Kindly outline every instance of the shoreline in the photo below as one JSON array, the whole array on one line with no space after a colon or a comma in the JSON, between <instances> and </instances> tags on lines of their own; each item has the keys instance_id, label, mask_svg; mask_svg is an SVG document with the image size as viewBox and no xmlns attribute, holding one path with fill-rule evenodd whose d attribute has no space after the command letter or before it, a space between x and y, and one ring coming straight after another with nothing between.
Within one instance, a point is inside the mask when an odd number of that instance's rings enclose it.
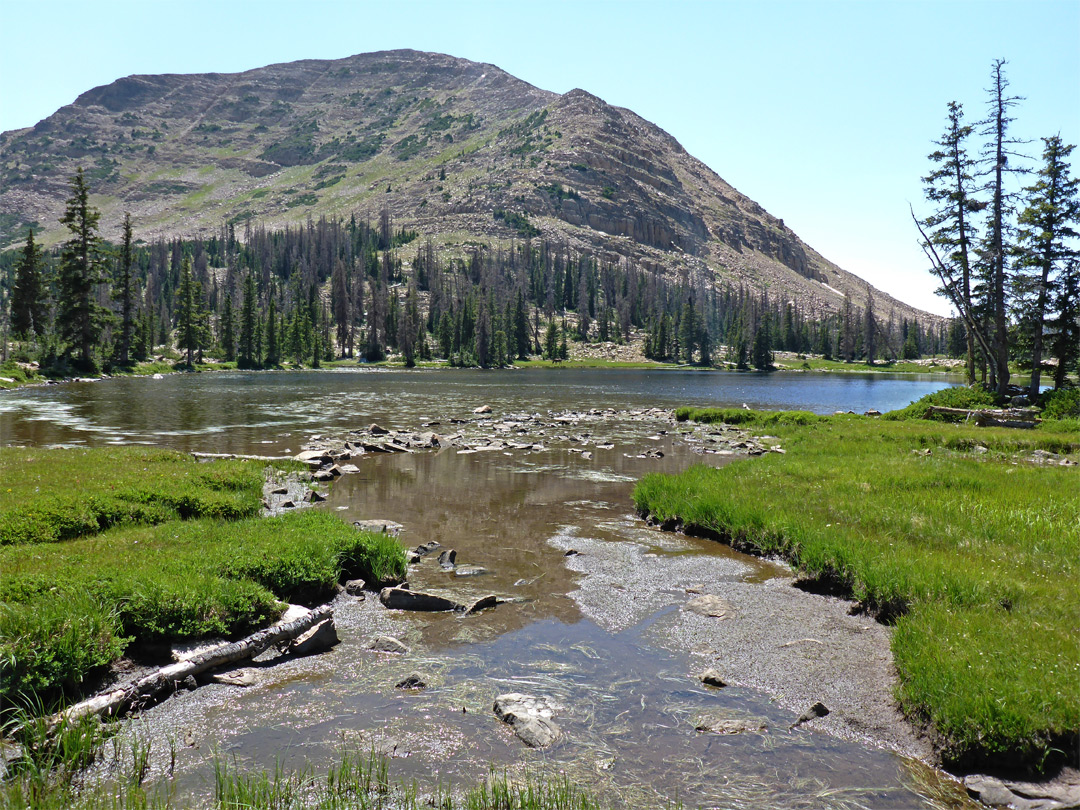
<instances>
[{"instance_id":1,"label":"shoreline","mask_svg":"<svg viewBox=\"0 0 1080 810\"><path fill-rule=\"evenodd\" d=\"M695 364L677 364L648 361L611 361L582 358L559 361L542 360L537 358L498 368L454 366L444 361L423 362L410 369L402 363L390 361L367 363L350 360L329 361L317 368L303 365L256 369L242 369L216 362L189 368L162 368L160 363L147 364L144 371L122 372L92 376L48 377L36 373L33 379L20 380L6 377L0 372L0 396L10 391L76 383L88 383L120 378L160 378L166 375L232 372L251 373L282 372L308 372L377 369L399 371L424 370L471 370L489 372L503 372L537 370L594 370L723 372L750 375L767 375L775 373L848 374L891 374L905 376L931 376L945 379L962 377L961 373L946 367L909 368L907 364L898 369L886 364L853 364L849 367L800 367L783 364L767 369L742 369L732 366L703 366Z\"/></svg>"}]
</instances>

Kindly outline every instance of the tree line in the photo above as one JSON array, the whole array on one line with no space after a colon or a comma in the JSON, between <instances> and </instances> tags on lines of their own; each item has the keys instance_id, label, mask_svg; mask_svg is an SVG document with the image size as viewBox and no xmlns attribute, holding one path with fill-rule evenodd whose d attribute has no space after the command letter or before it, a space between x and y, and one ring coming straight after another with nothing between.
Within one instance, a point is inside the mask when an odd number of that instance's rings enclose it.
<instances>
[{"instance_id":1,"label":"tree line","mask_svg":"<svg viewBox=\"0 0 1080 810\"><path fill-rule=\"evenodd\" d=\"M446 257L412 231L395 227L385 209L375 222L356 218L319 220L271 231L256 222L222 223L216 234L206 239L134 240L131 216L124 217L120 244L110 245L99 234L100 215L89 202L89 191L81 169L73 178L63 220L70 236L55 252L42 252L30 230L24 248L2 257L11 292L6 320L14 337L35 348L41 366L85 371L126 367L159 354L178 351L187 366L211 357L251 369L280 367L285 362L314 366L340 359L375 362L397 354L407 366L437 358L462 366L500 367L536 355L551 359L568 358L570 342L626 342L643 336L645 356L653 360L711 365L722 360L741 368L770 368L775 351L813 353L848 361L894 359L963 352L955 326L923 324L877 313L869 287L861 306L846 298L839 313L808 312L795 301L778 300L767 293L683 273L674 280L626 261L616 263L537 237L497 245L474 244L464 256Z\"/></svg>"},{"instance_id":2,"label":"tree line","mask_svg":"<svg viewBox=\"0 0 1080 810\"><path fill-rule=\"evenodd\" d=\"M954 307L964 328L966 371L969 383L979 381L1002 396L1009 392L1010 360L1031 368L1027 395L1037 398L1048 355L1058 360L1052 370L1054 388L1062 388L1080 359L1080 272L1076 225L1080 221L1079 180L1070 175L1069 156L1075 147L1064 143L1059 134L1042 138L1041 166L1033 172L1025 165L1024 144L1012 134L1013 110L1022 99L1009 93L1004 59L993 62L985 118L973 124L965 123L962 104L949 102L946 128L929 157L933 168L923 180L926 198L934 207L930 214L920 219L912 212L928 259L941 284L940 292ZM1013 189L1019 177L1033 175L1034 180L1019 191ZM969 143L975 133L984 139L976 154Z\"/></svg>"}]
</instances>

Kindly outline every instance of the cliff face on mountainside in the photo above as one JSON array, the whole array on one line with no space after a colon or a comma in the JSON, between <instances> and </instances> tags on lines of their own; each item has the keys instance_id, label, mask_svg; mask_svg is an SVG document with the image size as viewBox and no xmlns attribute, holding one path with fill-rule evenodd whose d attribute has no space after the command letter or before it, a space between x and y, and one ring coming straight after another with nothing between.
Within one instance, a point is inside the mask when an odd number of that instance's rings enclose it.
<instances>
[{"instance_id":1,"label":"cliff face on mountainside","mask_svg":"<svg viewBox=\"0 0 1080 810\"><path fill-rule=\"evenodd\" d=\"M614 107L580 89L560 95L536 88L491 65L417 51L392 51L328 61L308 60L231 74L132 76L91 90L31 128L0 134L0 245L18 244L32 225L47 244L64 236L59 220L75 168L82 166L101 211L104 235L115 239L124 211L131 212L139 239L216 233L224 221L258 220L270 228L319 216L376 218L387 208L396 223L431 238L438 249L453 252L471 242L519 239L532 227L570 250L625 260L665 275L739 284L799 303L807 312L836 311L846 295L862 307L868 284L822 257L774 217L686 152L671 135L626 109ZM875 309L902 318L936 319L874 289Z\"/></svg>"}]
</instances>

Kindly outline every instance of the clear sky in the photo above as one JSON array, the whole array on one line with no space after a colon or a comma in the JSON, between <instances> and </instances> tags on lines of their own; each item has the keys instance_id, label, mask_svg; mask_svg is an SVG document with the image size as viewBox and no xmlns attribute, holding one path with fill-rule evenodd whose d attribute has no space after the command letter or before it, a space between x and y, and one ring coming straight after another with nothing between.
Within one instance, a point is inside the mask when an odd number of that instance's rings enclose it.
<instances>
[{"instance_id":1,"label":"clear sky","mask_svg":"<svg viewBox=\"0 0 1080 810\"><path fill-rule=\"evenodd\" d=\"M1005 57L1012 91L1026 99L1016 111L1015 134L1034 140L1027 150L1037 159L1043 136L1060 133L1067 143L1080 143L1080 0L863 0L613 1L576 0L409 2L345 0L77 0L0 0L0 131L30 126L93 87L130 74L232 72L304 58L338 58L362 52L399 48L435 51L493 64L534 85L559 93L580 87L659 124L736 188L762 204L826 257L911 304L943 313L908 214L908 203L925 214L920 178L928 171L927 155L944 128L947 101L960 100L972 121L983 116L992 59ZM1080 148L1072 163L1080 169Z\"/></svg>"}]
</instances>

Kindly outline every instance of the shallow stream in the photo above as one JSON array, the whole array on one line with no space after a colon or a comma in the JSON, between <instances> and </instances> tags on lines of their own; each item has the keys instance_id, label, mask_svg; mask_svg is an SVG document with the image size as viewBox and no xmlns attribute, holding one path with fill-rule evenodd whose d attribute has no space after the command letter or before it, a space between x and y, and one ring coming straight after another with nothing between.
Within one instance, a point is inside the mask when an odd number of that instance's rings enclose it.
<instances>
[{"instance_id":1,"label":"shallow stream","mask_svg":"<svg viewBox=\"0 0 1080 810\"><path fill-rule=\"evenodd\" d=\"M12 444L100 444L142 442L200 451L267 454L296 453L315 436L336 436L374 422L395 429L450 431L449 418L474 421L473 408L487 403L500 415L615 409L543 435L544 450L461 454L454 450L366 456L332 485L325 505L346 520L381 519L402 523L402 542L411 547L432 540L457 551L458 566L481 566L487 573L469 577L442 570L432 554L410 567L411 587L470 595L494 593L512 600L473 616L387 611L375 597L338 599L335 617L342 644L325 654L255 667L256 684L247 688L213 685L177 695L130 722L126 733L152 742L150 778L187 797L210 794L215 754L255 768L328 764L345 748L387 753L392 776L426 785L469 785L491 769L559 771L621 806L902 808L971 806L958 784L918 762L925 746L891 714L887 629L849 611L844 602L799 592L787 567L734 552L719 544L653 530L632 514L632 483L647 472L681 470L691 463L726 464L738 455L701 454L701 437L646 410L688 404L810 409L820 412L896 408L946 383L940 378L800 374L746 375L699 372L538 371L493 373L471 371L405 372L373 371L182 375L25 389L0 396L0 442ZM547 750L529 750L492 713L493 698L511 691L550 699L563 737ZM727 735L694 730L706 717L761 721L762 730ZM371 652L368 644L379 634L392 635L411 648L406 655ZM788 728L818 698L832 709L830 716ZM685 606L700 595L712 595L725 610L702 616ZM724 690L703 685L697 676L704 667L718 668L730 685ZM394 685L415 671L429 688L403 691Z\"/></svg>"}]
</instances>

